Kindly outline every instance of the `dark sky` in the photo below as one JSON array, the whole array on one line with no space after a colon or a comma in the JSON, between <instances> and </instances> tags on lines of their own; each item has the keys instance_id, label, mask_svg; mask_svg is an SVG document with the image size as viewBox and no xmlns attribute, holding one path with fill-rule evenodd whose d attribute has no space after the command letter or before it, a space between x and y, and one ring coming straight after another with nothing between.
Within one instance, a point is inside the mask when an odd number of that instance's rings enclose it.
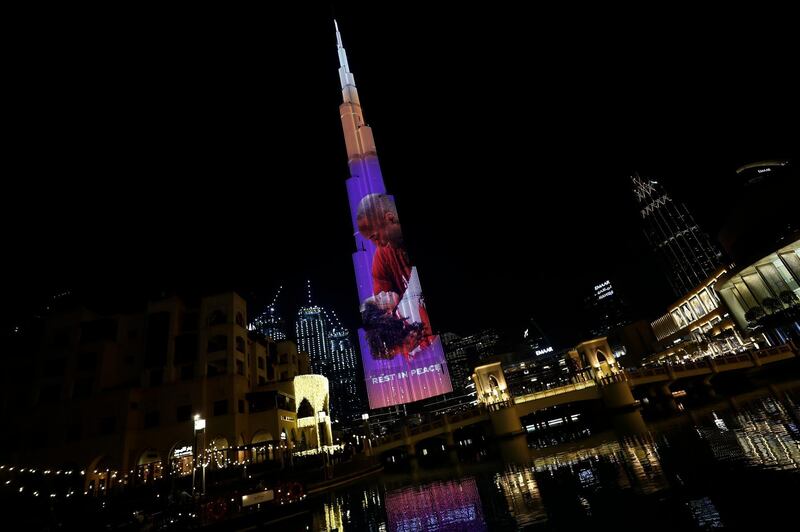
<instances>
[{"instance_id":1,"label":"dark sky","mask_svg":"<svg viewBox=\"0 0 800 532\"><path fill-rule=\"evenodd\" d=\"M645 245L627 178L634 170L660 178L676 198L684 200L713 238L726 215L725 192L739 164L769 158L797 158L798 87L786 13L736 12L581 12L576 5L562 11L519 11L461 4L434 9L403 3L386 12L373 4L318 7L308 2L294 12L80 13L26 13L6 19L13 30L5 79L7 130L3 223L11 302L62 287L92 287L110 294L156 286L233 286L266 301L281 283L288 310L301 295L305 278L312 278L316 301L334 307L348 326L357 324L357 306L350 254L354 249L344 182L348 175L338 111L340 101L332 13L337 15L368 123L373 127L387 187L396 196L406 240L418 266L435 329L467 333L486 326L503 326L533 317L559 341L570 342L583 297L600 279L613 278L641 317L651 318L673 300Z\"/></svg>"}]
</instances>

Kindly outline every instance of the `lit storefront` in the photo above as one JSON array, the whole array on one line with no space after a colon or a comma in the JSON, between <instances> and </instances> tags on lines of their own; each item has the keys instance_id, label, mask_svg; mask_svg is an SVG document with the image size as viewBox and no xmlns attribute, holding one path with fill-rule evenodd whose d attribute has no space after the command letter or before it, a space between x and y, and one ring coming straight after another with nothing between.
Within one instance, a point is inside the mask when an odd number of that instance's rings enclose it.
<instances>
[{"instance_id":1,"label":"lit storefront","mask_svg":"<svg viewBox=\"0 0 800 532\"><path fill-rule=\"evenodd\" d=\"M800 328L796 315L796 311L800 297L800 239L783 247L748 266L733 272L721 280L718 290L740 328L748 330L766 329L761 333L767 335L770 343L777 342L783 343L793 338L800 337Z\"/></svg>"}]
</instances>

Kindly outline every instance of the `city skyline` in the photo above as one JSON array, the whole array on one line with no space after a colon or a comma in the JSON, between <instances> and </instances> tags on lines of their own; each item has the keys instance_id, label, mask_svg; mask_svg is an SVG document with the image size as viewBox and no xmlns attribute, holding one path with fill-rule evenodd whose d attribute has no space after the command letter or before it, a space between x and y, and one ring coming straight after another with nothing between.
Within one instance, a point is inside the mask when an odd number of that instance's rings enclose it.
<instances>
[{"instance_id":1,"label":"city skyline","mask_svg":"<svg viewBox=\"0 0 800 532\"><path fill-rule=\"evenodd\" d=\"M708 38L696 29L669 53L657 34L639 42L639 50L620 54L619 43L584 25L556 27L530 38L516 30L500 36L503 19L466 11L444 33L439 27L451 14L433 10L425 21L406 16L388 18L346 7L337 10L376 134L388 187L396 193L413 255L425 272L427 297L437 331L467 334L534 316L560 343L573 340L567 320L597 278L618 279L637 315L653 318L673 297L642 235L627 177L636 171L660 179L676 199L686 203L713 241L725 215L726 185L740 165L769 158L794 158L797 142L782 133L794 110L790 97L794 82L783 74L781 54L772 55L772 84L747 75L731 83L714 79L696 51L708 49ZM357 299L351 289L350 232L341 183L347 173L340 162L343 143L335 109L339 99L329 12L287 19L264 44L244 36L223 55L206 60L202 50L189 53L185 68L190 80L210 71L230 81L211 81L216 93L202 99L212 110L205 121L234 132L225 138L198 125L193 105L169 106L166 99L188 83L171 76L160 51L176 44L170 39L121 56L109 75L114 79L131 70L143 79L163 80L166 94L153 95L118 85L87 107L76 127L98 146L82 174L92 188L112 170L130 191L107 204L90 202L58 182L38 207L58 221L28 243L31 231L12 231L7 242L13 275L21 281L10 289L11 301L18 301L44 278L56 286L96 285L121 286L120 277L155 287L176 283L246 286L268 302L277 283L298 285L312 277L320 296L334 305L347 328L358 326ZM86 150L60 125L75 122L67 110L50 114L46 103L33 115L55 120L54 136L28 131L52 157L39 163L38 174L85 166ZM210 242L223 241L238 254L252 253L251 229L265 214L274 221L266 254L277 259L232 264L213 251ZM474 112L488 95L475 74L475 63L490 65L492 84L509 104L488 114ZM97 76L89 59L75 63L63 97L86 103L79 89ZM594 54L546 53L548 40L558 29L573 40L575 49L593 44ZM122 108L106 119L103 102L113 94L147 108L148 121ZM286 40L296 45L292 54L271 54L269 76L246 67L263 61L263 50ZM717 69L755 67L754 59L731 51L719 57ZM42 197L27 178L13 181L8 194L22 199ZM221 214L200 227L196 213L224 209L236 206L237 215ZM453 44L472 42L474 26L485 29L476 54ZM715 91L739 99L736 109L707 101ZM195 174L211 180L210 192L186 190ZM417 218L431 201L445 201L456 207ZM76 255L79 261L61 261L44 276L31 273L63 255ZM101 123L124 141L111 143L86 123ZM302 173L313 177L313 191L301 183L294 160L307 160ZM42 87L19 96L22 101L46 101ZM175 138L147 125L167 118ZM774 52L779 44L767 41L753 44L753 51ZM593 63L604 53L616 58L605 71ZM282 141L270 141L269 123L281 124ZM154 257L168 257L161 272L149 267ZM279 109L265 103L275 96L292 103ZM236 119L222 111L233 93ZM530 98L523 79L533 74L536 81ZM36 58L52 48L43 44L28 51ZM409 92L405 81L412 74L420 89ZM586 75L592 98L580 98ZM423 115L418 108L423 85L427 89ZM189 206L186 194L199 194L196 206ZM137 144L146 132L153 149ZM149 205L155 216L143 216L141 206ZM5 226L19 226L10 216ZM40 73L18 79L41 79Z\"/></svg>"}]
</instances>

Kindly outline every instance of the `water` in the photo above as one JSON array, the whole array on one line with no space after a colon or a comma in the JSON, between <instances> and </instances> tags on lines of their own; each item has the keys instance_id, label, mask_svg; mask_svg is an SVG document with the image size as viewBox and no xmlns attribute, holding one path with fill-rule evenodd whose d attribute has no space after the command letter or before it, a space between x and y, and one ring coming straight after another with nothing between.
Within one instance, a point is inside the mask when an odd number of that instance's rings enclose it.
<instances>
[{"instance_id":1,"label":"water","mask_svg":"<svg viewBox=\"0 0 800 532\"><path fill-rule=\"evenodd\" d=\"M645 431L608 431L587 435L588 430L574 430L578 437L553 436L532 435L494 445L468 448L457 457L453 452L434 455L405 471L392 471L317 499L305 526L312 530L353 530L392 531L573 530L583 526L612 530L684 530L794 528L800 482L800 391L796 390L739 401L729 401L682 413L679 418L640 425Z\"/></svg>"}]
</instances>

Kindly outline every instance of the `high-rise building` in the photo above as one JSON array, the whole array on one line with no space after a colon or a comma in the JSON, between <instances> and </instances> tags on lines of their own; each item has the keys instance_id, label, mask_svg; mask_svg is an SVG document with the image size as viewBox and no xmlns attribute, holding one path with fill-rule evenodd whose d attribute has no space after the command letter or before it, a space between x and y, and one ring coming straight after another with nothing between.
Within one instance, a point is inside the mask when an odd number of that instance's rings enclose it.
<instances>
[{"instance_id":1,"label":"high-rise building","mask_svg":"<svg viewBox=\"0 0 800 532\"><path fill-rule=\"evenodd\" d=\"M592 338L606 336L614 330L623 326L630 321L628 309L619 292L611 281L607 279L595 284L591 294L584 299L584 305L588 321L586 331Z\"/></svg>"},{"instance_id":2,"label":"high-rise building","mask_svg":"<svg viewBox=\"0 0 800 532\"><path fill-rule=\"evenodd\" d=\"M283 340L287 339L285 323L277 308L277 301L283 286L281 286L270 304L266 307L262 313L255 317L248 327L251 330L255 330L263 334L265 338L275 341Z\"/></svg>"},{"instance_id":3,"label":"high-rise building","mask_svg":"<svg viewBox=\"0 0 800 532\"><path fill-rule=\"evenodd\" d=\"M358 367L355 348L352 343L350 332L339 321L334 312L328 319L329 330L328 339L328 377L331 384L331 398L333 411L344 418L352 420L360 417L364 410L358 383Z\"/></svg>"},{"instance_id":4,"label":"high-rise building","mask_svg":"<svg viewBox=\"0 0 800 532\"><path fill-rule=\"evenodd\" d=\"M326 326L323 307L313 305L299 307L296 324L296 335L299 349L309 354L312 373L327 376L329 375L328 361L329 345L328 331Z\"/></svg>"},{"instance_id":5,"label":"high-rise building","mask_svg":"<svg viewBox=\"0 0 800 532\"><path fill-rule=\"evenodd\" d=\"M631 177L634 193L639 206L646 237L665 268L669 283L677 296L681 297L712 275L723 262L722 254L716 246L712 244L708 236L702 231L685 205L674 201L659 182L653 179L639 176L638 172Z\"/></svg>"},{"instance_id":6,"label":"high-rise building","mask_svg":"<svg viewBox=\"0 0 800 532\"><path fill-rule=\"evenodd\" d=\"M388 194L383 179L371 129L365 122L358 94L339 30L336 23L337 50L340 64L339 73L343 101L339 108L350 172L347 187L356 246L353 256L363 327L358 331L367 390L371 408L379 408L421 400L452 391L445 355L439 336L433 333L422 292L417 269L407 251L394 198Z\"/></svg>"},{"instance_id":7,"label":"high-rise building","mask_svg":"<svg viewBox=\"0 0 800 532\"><path fill-rule=\"evenodd\" d=\"M499 334L491 328L472 335L457 338L449 337L446 347L446 356L453 384L455 391L461 391L472 382L471 377L474 367L487 360L495 354L495 347L499 341Z\"/></svg>"}]
</instances>

